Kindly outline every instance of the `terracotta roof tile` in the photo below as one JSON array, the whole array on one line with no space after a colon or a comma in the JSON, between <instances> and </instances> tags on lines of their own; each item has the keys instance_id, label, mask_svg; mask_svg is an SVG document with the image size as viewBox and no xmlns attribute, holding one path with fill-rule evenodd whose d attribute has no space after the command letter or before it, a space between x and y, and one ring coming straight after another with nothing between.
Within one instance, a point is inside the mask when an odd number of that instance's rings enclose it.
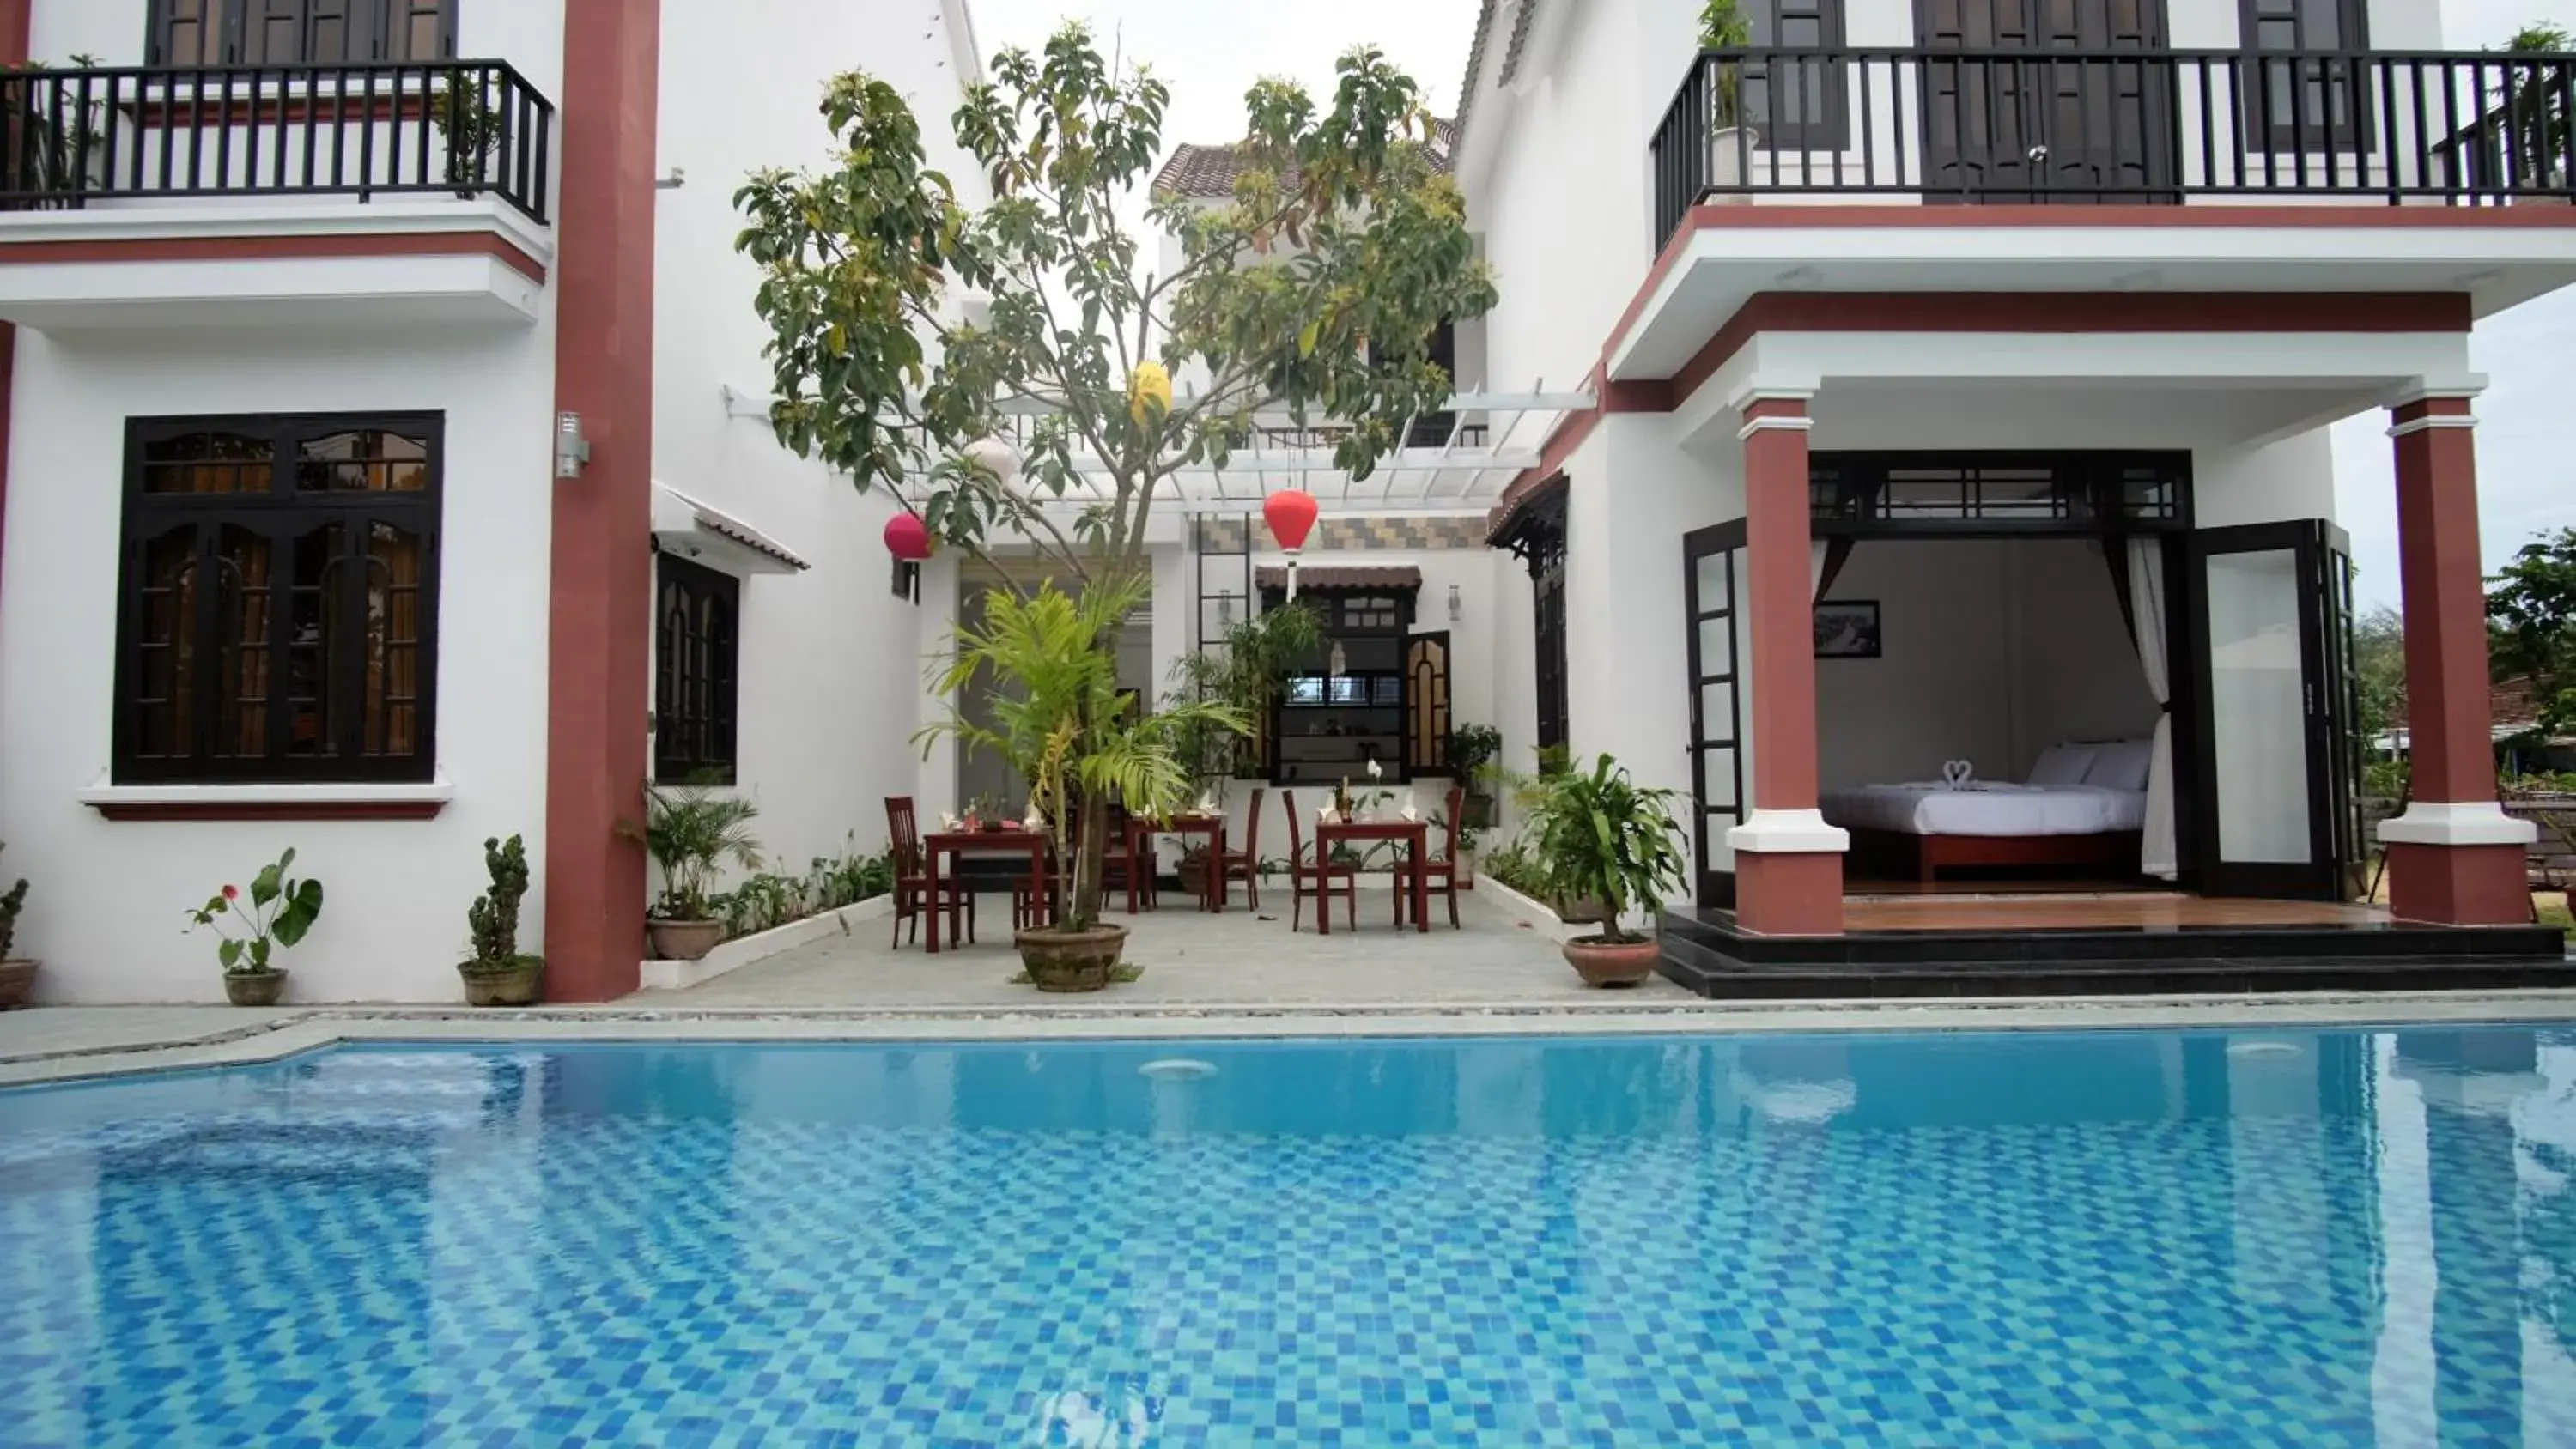
<instances>
[{"instance_id":1,"label":"terracotta roof tile","mask_svg":"<svg viewBox=\"0 0 2576 1449\"><path fill-rule=\"evenodd\" d=\"M1243 147L1238 143L1215 145L1183 143L1177 145L1153 182L1153 191L1203 199L1230 199L1241 171ZM1434 119L1433 158L1437 170L1447 172L1456 135L1455 122L1445 119Z\"/></svg>"},{"instance_id":2,"label":"terracotta roof tile","mask_svg":"<svg viewBox=\"0 0 2576 1449\"><path fill-rule=\"evenodd\" d=\"M1420 568L1409 566L1316 566L1299 568L1298 573L1299 588L1310 590L1383 589L1394 590L1418 590L1421 584ZM1256 571L1257 586L1264 589L1285 589L1287 582L1287 569L1277 566L1265 566Z\"/></svg>"}]
</instances>

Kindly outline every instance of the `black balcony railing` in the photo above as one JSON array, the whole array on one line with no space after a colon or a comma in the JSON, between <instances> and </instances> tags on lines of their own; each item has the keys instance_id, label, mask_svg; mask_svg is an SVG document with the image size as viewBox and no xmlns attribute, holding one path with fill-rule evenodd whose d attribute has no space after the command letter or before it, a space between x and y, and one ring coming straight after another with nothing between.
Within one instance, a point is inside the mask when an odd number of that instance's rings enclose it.
<instances>
[{"instance_id":1,"label":"black balcony railing","mask_svg":"<svg viewBox=\"0 0 2576 1449\"><path fill-rule=\"evenodd\" d=\"M2576 115L2576 55L1876 49L1706 51L1695 58L1650 145L1658 247L1702 201L1784 195L1884 195L1934 203L2178 203L2194 197L2319 197L2461 207L2568 201L2576 196L2569 118Z\"/></svg>"},{"instance_id":2,"label":"black balcony railing","mask_svg":"<svg viewBox=\"0 0 2576 1449\"><path fill-rule=\"evenodd\" d=\"M290 195L424 195L495 196L539 222L546 220L553 106L505 63L442 60L432 63L286 67L41 69L0 72L0 210L69 209L109 200Z\"/></svg>"}]
</instances>

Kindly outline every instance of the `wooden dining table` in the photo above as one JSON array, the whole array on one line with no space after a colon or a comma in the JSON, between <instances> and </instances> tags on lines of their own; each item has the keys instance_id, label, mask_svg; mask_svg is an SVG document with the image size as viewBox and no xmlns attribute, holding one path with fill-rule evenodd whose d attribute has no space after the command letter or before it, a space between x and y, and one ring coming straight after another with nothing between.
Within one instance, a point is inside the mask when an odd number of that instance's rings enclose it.
<instances>
[{"instance_id":1,"label":"wooden dining table","mask_svg":"<svg viewBox=\"0 0 2576 1449\"><path fill-rule=\"evenodd\" d=\"M1328 862L1337 843L1392 841L1406 845L1408 866L1420 866L1428 857L1428 821L1400 819L1319 824L1317 828L1317 861ZM1427 872L1410 868L1412 913L1419 933L1429 933ZM1319 913L1319 934L1331 934L1329 902Z\"/></svg>"},{"instance_id":2,"label":"wooden dining table","mask_svg":"<svg viewBox=\"0 0 2576 1449\"><path fill-rule=\"evenodd\" d=\"M1127 824L1127 848L1130 861L1136 862L1135 870L1152 869L1144 850L1156 836L1171 835L1184 838L1199 835L1207 836L1206 874L1202 884L1202 909L1211 912L1223 912L1226 894L1225 847L1225 818L1221 815L1182 815L1159 821L1130 818Z\"/></svg>"},{"instance_id":3,"label":"wooden dining table","mask_svg":"<svg viewBox=\"0 0 2576 1449\"><path fill-rule=\"evenodd\" d=\"M1033 890L1043 883L1046 852L1051 840L1046 832L1016 827L995 831L944 831L925 834L922 839L930 885L931 908L926 913L926 952L937 955L941 949L941 910L936 907L944 895L943 862L968 855L1025 855L1029 863L1029 880Z\"/></svg>"}]
</instances>

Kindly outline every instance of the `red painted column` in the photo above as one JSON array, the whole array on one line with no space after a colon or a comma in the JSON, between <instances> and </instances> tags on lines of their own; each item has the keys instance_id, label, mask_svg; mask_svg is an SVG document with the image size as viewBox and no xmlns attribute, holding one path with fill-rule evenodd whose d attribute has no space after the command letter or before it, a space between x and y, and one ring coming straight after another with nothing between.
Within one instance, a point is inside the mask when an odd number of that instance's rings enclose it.
<instances>
[{"instance_id":1,"label":"red painted column","mask_svg":"<svg viewBox=\"0 0 2576 1449\"><path fill-rule=\"evenodd\" d=\"M1736 854L1739 925L1766 934L1838 934L1842 928L1842 856L1848 838L1818 814L1808 415L1805 395L1757 395L1743 407L1751 648L1752 814L1727 837Z\"/></svg>"},{"instance_id":2,"label":"red painted column","mask_svg":"<svg viewBox=\"0 0 2576 1449\"><path fill-rule=\"evenodd\" d=\"M620 825L642 820L648 693L656 145L660 6L631 0L566 0L556 284L558 409L578 415L594 453L581 478L552 481L552 522L545 927L548 998L557 1001L604 1001L637 989L644 946L645 866L640 846Z\"/></svg>"},{"instance_id":3,"label":"red painted column","mask_svg":"<svg viewBox=\"0 0 2576 1449\"><path fill-rule=\"evenodd\" d=\"M2505 816L2496 801L2486 620L2475 476L2474 418L2466 395L2417 397L2392 409L2412 779L2410 808L2380 828L2388 849L2391 911L2404 919L2459 925L2522 924L2530 920L2524 856L2535 829Z\"/></svg>"}]
</instances>

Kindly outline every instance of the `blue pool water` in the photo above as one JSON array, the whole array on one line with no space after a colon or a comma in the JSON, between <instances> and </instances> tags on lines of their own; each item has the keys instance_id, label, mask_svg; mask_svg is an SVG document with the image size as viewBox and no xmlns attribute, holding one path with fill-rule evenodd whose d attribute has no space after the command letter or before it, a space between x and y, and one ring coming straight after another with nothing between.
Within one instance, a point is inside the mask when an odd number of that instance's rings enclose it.
<instances>
[{"instance_id":1,"label":"blue pool water","mask_svg":"<svg viewBox=\"0 0 2576 1449\"><path fill-rule=\"evenodd\" d=\"M0 1445L706 1444L989 1445L2576 1445L2576 1033L2484 1028L2385 1032L1014 1046L344 1050L232 1073L0 1093Z\"/></svg>"}]
</instances>

